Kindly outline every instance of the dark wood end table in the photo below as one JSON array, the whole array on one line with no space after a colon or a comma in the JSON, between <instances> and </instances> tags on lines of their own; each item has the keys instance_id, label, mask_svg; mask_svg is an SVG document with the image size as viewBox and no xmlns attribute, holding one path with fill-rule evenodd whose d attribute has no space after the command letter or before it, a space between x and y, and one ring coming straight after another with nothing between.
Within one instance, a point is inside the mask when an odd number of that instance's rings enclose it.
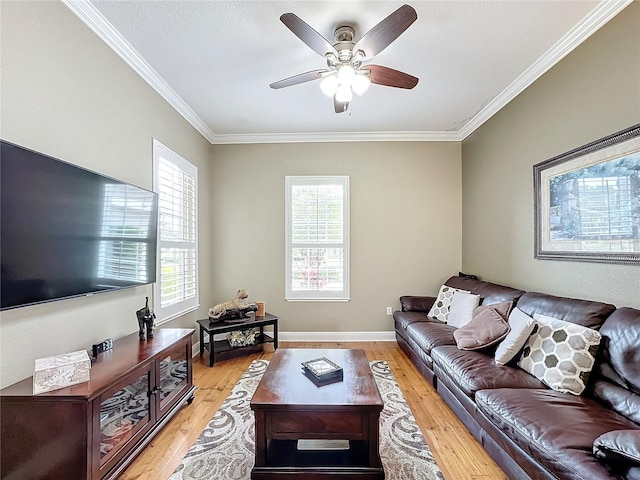
<instances>
[{"instance_id":1,"label":"dark wood end table","mask_svg":"<svg viewBox=\"0 0 640 480\"><path fill-rule=\"evenodd\" d=\"M242 321L237 320L229 321L212 321L209 319L198 320L200 347L199 346L200 357L203 357L205 348L209 350L209 364L211 368L214 365L215 355L224 352L228 352L232 350L250 349L266 343L274 343L274 349L278 349L278 317L268 313L263 317L258 317L251 313L250 316ZM255 345L232 347L227 340L220 340L216 341L213 337L217 334L226 333L258 327L261 330ZM264 326L273 325L273 337L264 333ZM209 341L205 344L204 337L205 331L209 336Z\"/></svg>"},{"instance_id":2,"label":"dark wood end table","mask_svg":"<svg viewBox=\"0 0 640 480\"><path fill-rule=\"evenodd\" d=\"M273 356L250 404L255 416L255 463L251 475L252 480L273 480L286 478L305 479L335 478L355 480L383 480L385 476L379 453L379 417L384 405L363 350L331 349L279 349ZM343 367L343 381L318 387L302 373L301 362L320 357L325 357ZM343 445L337 449L327 449L322 446L332 442ZM307 447L315 442L317 449ZM307 442L304 448L299 440Z\"/></svg>"}]
</instances>

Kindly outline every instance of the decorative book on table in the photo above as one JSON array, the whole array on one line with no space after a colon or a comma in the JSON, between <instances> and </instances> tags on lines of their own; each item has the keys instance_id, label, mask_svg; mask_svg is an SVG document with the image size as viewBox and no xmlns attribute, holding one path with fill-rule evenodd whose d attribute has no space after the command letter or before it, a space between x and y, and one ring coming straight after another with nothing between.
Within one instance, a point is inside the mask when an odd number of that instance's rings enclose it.
<instances>
[{"instance_id":1,"label":"decorative book on table","mask_svg":"<svg viewBox=\"0 0 640 480\"><path fill-rule=\"evenodd\" d=\"M35 361L35 368L33 378L33 391L34 395L60 389L77 384L89 381L90 379L91 362L88 353L84 350L73 352L37 359Z\"/></svg>"},{"instance_id":2,"label":"decorative book on table","mask_svg":"<svg viewBox=\"0 0 640 480\"><path fill-rule=\"evenodd\" d=\"M322 357L304 362L302 362L302 369L304 374L315 383L319 385L342 381L343 379L343 368L325 357Z\"/></svg>"}]
</instances>

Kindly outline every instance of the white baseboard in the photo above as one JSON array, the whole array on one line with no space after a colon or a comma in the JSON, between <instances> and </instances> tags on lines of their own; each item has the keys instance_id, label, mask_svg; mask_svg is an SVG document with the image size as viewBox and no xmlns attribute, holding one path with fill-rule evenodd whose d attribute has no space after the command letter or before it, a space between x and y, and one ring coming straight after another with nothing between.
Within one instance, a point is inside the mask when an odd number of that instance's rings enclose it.
<instances>
[{"instance_id":1,"label":"white baseboard","mask_svg":"<svg viewBox=\"0 0 640 480\"><path fill-rule=\"evenodd\" d=\"M392 341L396 340L394 331L370 331L366 332L279 332L278 338L279 342L357 342ZM199 355L199 341L192 346L193 357Z\"/></svg>"}]
</instances>

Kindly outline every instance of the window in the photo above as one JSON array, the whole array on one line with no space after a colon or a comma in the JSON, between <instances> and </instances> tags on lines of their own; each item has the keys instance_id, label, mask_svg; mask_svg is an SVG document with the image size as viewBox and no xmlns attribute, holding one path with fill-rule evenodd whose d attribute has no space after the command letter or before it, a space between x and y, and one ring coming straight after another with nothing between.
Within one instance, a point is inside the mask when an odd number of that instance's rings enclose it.
<instances>
[{"instance_id":1,"label":"window","mask_svg":"<svg viewBox=\"0 0 640 480\"><path fill-rule=\"evenodd\" d=\"M162 144L154 139L153 145L154 159L154 188L159 195L158 224L157 281L155 287L155 312L159 322L164 322L199 307L198 289L197 210L197 168Z\"/></svg>"},{"instance_id":2,"label":"window","mask_svg":"<svg viewBox=\"0 0 640 480\"><path fill-rule=\"evenodd\" d=\"M344 301L349 299L349 176L287 176L285 180L286 186L286 300L333 300Z\"/></svg>"}]
</instances>

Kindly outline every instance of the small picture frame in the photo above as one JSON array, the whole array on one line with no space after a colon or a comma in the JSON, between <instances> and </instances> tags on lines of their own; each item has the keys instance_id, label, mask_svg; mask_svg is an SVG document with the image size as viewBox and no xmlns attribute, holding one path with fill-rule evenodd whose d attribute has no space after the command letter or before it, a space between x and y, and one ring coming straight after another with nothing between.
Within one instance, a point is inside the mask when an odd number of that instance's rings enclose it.
<instances>
[{"instance_id":1,"label":"small picture frame","mask_svg":"<svg viewBox=\"0 0 640 480\"><path fill-rule=\"evenodd\" d=\"M320 358L314 359L309 361L303 362L302 365L319 378L323 376L329 375L343 369L330 360L325 357Z\"/></svg>"},{"instance_id":2,"label":"small picture frame","mask_svg":"<svg viewBox=\"0 0 640 480\"><path fill-rule=\"evenodd\" d=\"M304 362L302 362L303 372L308 378L318 385L322 385L343 380L343 368L325 357L321 357Z\"/></svg>"}]
</instances>

